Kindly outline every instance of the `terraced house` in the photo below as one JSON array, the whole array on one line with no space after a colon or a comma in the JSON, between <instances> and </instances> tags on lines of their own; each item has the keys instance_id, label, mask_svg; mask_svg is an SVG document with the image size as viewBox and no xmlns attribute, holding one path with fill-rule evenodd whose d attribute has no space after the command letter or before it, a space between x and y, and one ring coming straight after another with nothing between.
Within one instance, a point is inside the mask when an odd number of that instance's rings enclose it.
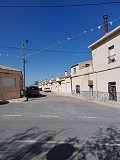
<instances>
[{"instance_id":1,"label":"terraced house","mask_svg":"<svg viewBox=\"0 0 120 160\"><path fill-rule=\"evenodd\" d=\"M93 94L93 71L92 60L88 60L90 61L83 62L72 66L71 69L71 78L72 90L72 94L76 94L81 96L84 97L91 98Z\"/></svg>"},{"instance_id":2,"label":"terraced house","mask_svg":"<svg viewBox=\"0 0 120 160\"><path fill-rule=\"evenodd\" d=\"M82 97L84 97L92 99L102 100L107 101L105 100L119 101L120 103L120 26L119 26L110 32L106 32L104 36L89 46L92 50L92 60L78 64L75 65L71 67L71 72L72 92L74 94L76 94Z\"/></svg>"},{"instance_id":3,"label":"terraced house","mask_svg":"<svg viewBox=\"0 0 120 160\"><path fill-rule=\"evenodd\" d=\"M98 99L120 101L120 26L119 26L110 32L106 32L104 36L100 39L88 47L92 49L93 68L93 89L94 93L93 96Z\"/></svg>"},{"instance_id":4,"label":"terraced house","mask_svg":"<svg viewBox=\"0 0 120 160\"><path fill-rule=\"evenodd\" d=\"M20 96L20 92L22 88L22 71L12 68L4 66L0 66L0 100L6 100L14 98L19 98Z\"/></svg>"}]
</instances>

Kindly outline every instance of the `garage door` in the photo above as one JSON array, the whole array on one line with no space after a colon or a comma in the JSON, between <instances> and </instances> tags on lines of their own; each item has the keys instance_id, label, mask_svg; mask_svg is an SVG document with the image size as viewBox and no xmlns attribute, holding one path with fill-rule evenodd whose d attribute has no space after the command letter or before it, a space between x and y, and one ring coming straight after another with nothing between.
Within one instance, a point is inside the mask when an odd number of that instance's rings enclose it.
<instances>
[{"instance_id":1,"label":"garage door","mask_svg":"<svg viewBox=\"0 0 120 160\"><path fill-rule=\"evenodd\" d=\"M65 84L61 84L61 92L65 92Z\"/></svg>"},{"instance_id":2,"label":"garage door","mask_svg":"<svg viewBox=\"0 0 120 160\"><path fill-rule=\"evenodd\" d=\"M67 83L67 93L71 93L71 83Z\"/></svg>"}]
</instances>

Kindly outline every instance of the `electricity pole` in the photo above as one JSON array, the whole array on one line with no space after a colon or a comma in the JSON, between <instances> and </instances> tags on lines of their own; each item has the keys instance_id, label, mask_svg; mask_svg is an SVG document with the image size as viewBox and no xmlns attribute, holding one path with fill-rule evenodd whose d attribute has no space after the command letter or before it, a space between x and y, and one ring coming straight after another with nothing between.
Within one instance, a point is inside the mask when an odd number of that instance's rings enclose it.
<instances>
[{"instance_id":1,"label":"electricity pole","mask_svg":"<svg viewBox=\"0 0 120 160\"><path fill-rule=\"evenodd\" d=\"M25 50L25 44L29 42L29 40L27 40L23 43L22 44L22 53L23 67L23 95L25 92L25 66L26 62L24 48Z\"/></svg>"}]
</instances>

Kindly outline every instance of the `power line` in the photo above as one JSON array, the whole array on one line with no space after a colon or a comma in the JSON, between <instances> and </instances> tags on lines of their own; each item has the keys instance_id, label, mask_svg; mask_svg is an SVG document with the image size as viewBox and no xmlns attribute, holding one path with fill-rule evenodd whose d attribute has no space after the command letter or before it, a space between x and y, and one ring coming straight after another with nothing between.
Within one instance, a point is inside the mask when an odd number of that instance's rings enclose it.
<instances>
[{"instance_id":1,"label":"power line","mask_svg":"<svg viewBox=\"0 0 120 160\"><path fill-rule=\"evenodd\" d=\"M26 64L28 60L29 61L35 61L37 63L43 63L56 64L65 64L78 63L75 61L70 61L72 62L68 61L70 62L66 61L43 61L42 59L42 61L38 59L33 58L31 59L26 60ZM0 56L12 57L21 58L20 56L11 55L5 54L0 54ZM18 60L20 60L19 58Z\"/></svg>"},{"instance_id":2,"label":"power line","mask_svg":"<svg viewBox=\"0 0 120 160\"><path fill-rule=\"evenodd\" d=\"M70 61L65 61L67 60L61 61L56 61L58 60L54 61L48 61L44 60L46 61L39 59L41 60L34 58L31 59L30 57L28 57L28 61L34 61L40 63L45 63L58 64L58 63L61 64L61 63L65 64L78 63L79 63L78 60ZM29 59L29 58L30 58L30 59Z\"/></svg>"},{"instance_id":3,"label":"power line","mask_svg":"<svg viewBox=\"0 0 120 160\"><path fill-rule=\"evenodd\" d=\"M65 39L61 41L61 40L45 48L40 50L27 55L27 57L28 57L41 52L47 50L51 48L65 43L77 37L81 36L85 34L93 31L97 29L99 29L100 31L101 27L105 26L104 25L100 25L87 31L85 30L82 32L76 35L68 37ZM114 21L120 20L120 16L119 18L113 20L109 22L107 22L111 25L112 25Z\"/></svg>"},{"instance_id":4,"label":"power line","mask_svg":"<svg viewBox=\"0 0 120 160\"><path fill-rule=\"evenodd\" d=\"M77 51L72 51L58 50L42 50L43 52L47 52L56 53L91 53L91 52ZM0 46L0 48L14 49L21 50L22 48L17 47L5 46ZM34 51L32 50L38 51L42 51L41 50L41 49L25 48L25 50L27 50Z\"/></svg>"},{"instance_id":5,"label":"power line","mask_svg":"<svg viewBox=\"0 0 120 160\"><path fill-rule=\"evenodd\" d=\"M120 2L118 1L112 2L114 1L110 2L106 2L96 3L80 4L75 4L77 5L72 4L60 5L0 5L1 8L55 8L70 7L79 7L92 6L107 5L116 4L120 4Z\"/></svg>"},{"instance_id":6,"label":"power line","mask_svg":"<svg viewBox=\"0 0 120 160\"><path fill-rule=\"evenodd\" d=\"M42 52L46 51L45 52L49 51L48 52L56 53L54 52L58 53L56 52L63 53L61 52L66 53L92 53L90 52L78 52L64 51L57 51L49 50L49 48L51 48L67 42L77 37L81 36L85 34L93 31L97 29L102 29L100 28L104 26L105 25L102 25L98 26L89 30L88 31L84 30L85 31L71 37L68 37L68 38L61 41L59 41L55 43L50 46L47 47L43 49L30 49L24 48L27 50L34 50L36 51L25 56L28 57L38 53ZM8 48L19 49L23 49L21 48L15 47L1 46L0 47ZM119 18L113 20L107 23L110 23L112 25L114 21L120 20L120 16Z\"/></svg>"}]
</instances>

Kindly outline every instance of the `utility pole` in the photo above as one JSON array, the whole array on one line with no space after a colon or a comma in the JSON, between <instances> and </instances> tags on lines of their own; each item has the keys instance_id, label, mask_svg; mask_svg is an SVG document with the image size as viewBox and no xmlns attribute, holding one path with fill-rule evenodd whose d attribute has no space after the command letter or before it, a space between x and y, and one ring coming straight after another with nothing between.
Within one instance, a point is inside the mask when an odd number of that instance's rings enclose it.
<instances>
[{"instance_id":1,"label":"utility pole","mask_svg":"<svg viewBox=\"0 0 120 160\"><path fill-rule=\"evenodd\" d=\"M29 40L26 40L25 43L22 43L22 53L23 67L23 95L25 95L25 66L26 62L24 48L25 50L25 44L29 42Z\"/></svg>"}]
</instances>

